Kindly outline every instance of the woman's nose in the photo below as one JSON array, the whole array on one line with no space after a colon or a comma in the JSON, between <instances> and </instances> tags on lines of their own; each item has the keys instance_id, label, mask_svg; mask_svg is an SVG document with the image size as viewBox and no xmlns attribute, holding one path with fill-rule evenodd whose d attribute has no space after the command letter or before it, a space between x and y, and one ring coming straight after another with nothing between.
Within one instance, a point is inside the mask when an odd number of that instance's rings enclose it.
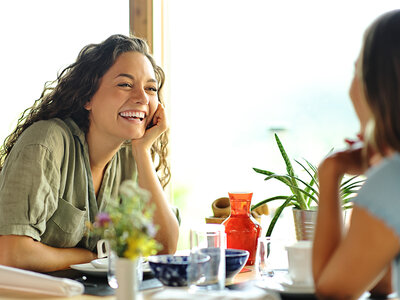
<instances>
[{"instance_id":1,"label":"woman's nose","mask_svg":"<svg viewBox=\"0 0 400 300\"><path fill-rule=\"evenodd\" d=\"M149 102L149 98L145 90L142 88L137 87L137 88L132 91L131 100L136 103L143 104L148 104Z\"/></svg>"}]
</instances>

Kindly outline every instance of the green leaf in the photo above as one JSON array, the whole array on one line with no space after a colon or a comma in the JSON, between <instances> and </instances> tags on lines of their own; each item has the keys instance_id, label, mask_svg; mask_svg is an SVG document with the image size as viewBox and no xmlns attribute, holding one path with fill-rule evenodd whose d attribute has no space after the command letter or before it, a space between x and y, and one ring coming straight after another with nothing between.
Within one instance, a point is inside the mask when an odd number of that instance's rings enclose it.
<instances>
[{"instance_id":1,"label":"green leaf","mask_svg":"<svg viewBox=\"0 0 400 300\"><path fill-rule=\"evenodd\" d=\"M270 175L263 180L266 181L272 179L276 179L280 181L286 185L289 186L291 183L291 181L289 177L288 179L286 175L282 175L272 174Z\"/></svg>"},{"instance_id":2,"label":"green leaf","mask_svg":"<svg viewBox=\"0 0 400 300\"><path fill-rule=\"evenodd\" d=\"M319 192L315 189L309 184L298 177L293 177L293 179L299 181L304 184L307 188L313 192L314 194L319 195ZM308 194L305 188L304 190L305 194ZM296 186L300 189L298 190L302 190L302 189L298 187L298 185Z\"/></svg>"},{"instance_id":3,"label":"green leaf","mask_svg":"<svg viewBox=\"0 0 400 300\"><path fill-rule=\"evenodd\" d=\"M314 173L314 175L309 172L309 168L308 170L302 163L297 160L295 160L309 175L314 181L314 182L319 189L319 185L315 175L316 173L317 172L313 170L316 168L314 166L314 169L312 169Z\"/></svg>"},{"instance_id":4,"label":"green leaf","mask_svg":"<svg viewBox=\"0 0 400 300\"><path fill-rule=\"evenodd\" d=\"M286 170L287 168L288 175L295 177L294 169L293 168L289 158L277 134L275 134L275 137L278 147L286 165ZM302 196L298 191L298 189L292 189L292 191L296 196L298 203L299 201L300 206L306 208L306 204ZM293 186L297 187L297 183L296 181L292 179L292 186Z\"/></svg>"},{"instance_id":5,"label":"green leaf","mask_svg":"<svg viewBox=\"0 0 400 300\"><path fill-rule=\"evenodd\" d=\"M275 212L274 217L273 217L267 230L266 236L269 237L271 236L273 229L279 217L282 213L285 207L287 207L290 202L292 201L293 197L294 196L291 196L286 199L286 200Z\"/></svg>"},{"instance_id":6,"label":"green leaf","mask_svg":"<svg viewBox=\"0 0 400 300\"><path fill-rule=\"evenodd\" d=\"M357 194L358 190L351 190L347 192L346 192L341 195L343 199L344 198L348 198L346 197L353 195L355 196Z\"/></svg>"},{"instance_id":7,"label":"green leaf","mask_svg":"<svg viewBox=\"0 0 400 300\"><path fill-rule=\"evenodd\" d=\"M353 180L359 176L360 175L356 175L354 176L353 176L349 178L343 182L341 183L340 187L342 187L353 181Z\"/></svg>"},{"instance_id":8,"label":"green leaf","mask_svg":"<svg viewBox=\"0 0 400 300\"><path fill-rule=\"evenodd\" d=\"M342 206L343 206L348 203L351 202L352 202L352 200L356 197L345 197L347 198L342 198Z\"/></svg>"},{"instance_id":9,"label":"green leaf","mask_svg":"<svg viewBox=\"0 0 400 300\"><path fill-rule=\"evenodd\" d=\"M303 194L307 196L313 200L317 203L318 203L318 199L311 194L298 187L292 186L290 186L294 189L297 189L300 194ZM307 204L306 206L306 203L304 207L301 206L301 209L308 209ZM297 197L296 200L298 200ZM299 203L300 205L300 202Z\"/></svg>"},{"instance_id":10,"label":"green leaf","mask_svg":"<svg viewBox=\"0 0 400 300\"><path fill-rule=\"evenodd\" d=\"M361 183L359 181L352 183L347 185L347 186L342 187L340 190L346 190L351 189L358 188L362 187L363 184L361 184L365 181L362 181Z\"/></svg>"},{"instance_id":11,"label":"green leaf","mask_svg":"<svg viewBox=\"0 0 400 300\"><path fill-rule=\"evenodd\" d=\"M262 205L269 202L277 200L287 200L289 198L294 198L291 196L285 196L281 195L283 196L277 196L271 197L267 199L261 201L251 207L251 210L253 210Z\"/></svg>"},{"instance_id":12,"label":"green leaf","mask_svg":"<svg viewBox=\"0 0 400 300\"><path fill-rule=\"evenodd\" d=\"M254 171L258 173L263 174L268 176L274 174L274 172L264 170L256 168L253 168Z\"/></svg>"},{"instance_id":13,"label":"green leaf","mask_svg":"<svg viewBox=\"0 0 400 300\"><path fill-rule=\"evenodd\" d=\"M317 176L318 172L317 167L312 164L307 160L303 158L304 160L304 162L305 160L307 164L314 173L316 175L314 175L317 179ZM318 183L318 180L317 181Z\"/></svg>"},{"instance_id":14,"label":"green leaf","mask_svg":"<svg viewBox=\"0 0 400 300\"><path fill-rule=\"evenodd\" d=\"M307 186L305 189L305 191L309 193L310 191L312 196L313 195L315 194L315 193L311 191L311 189ZM312 178L309 184L311 186L313 186L315 184L315 180L316 179ZM307 206L309 207L311 204L312 199L310 197L307 201ZM319 196L319 191L318 194Z\"/></svg>"},{"instance_id":15,"label":"green leaf","mask_svg":"<svg viewBox=\"0 0 400 300\"><path fill-rule=\"evenodd\" d=\"M349 209L353 208L353 205L349 205L347 206L342 206L342 209L346 210Z\"/></svg>"},{"instance_id":16,"label":"green leaf","mask_svg":"<svg viewBox=\"0 0 400 300\"><path fill-rule=\"evenodd\" d=\"M286 165L286 167L288 174L293 176L295 175L294 172L292 165L288 156L277 134L275 134L275 137L278 147Z\"/></svg>"}]
</instances>

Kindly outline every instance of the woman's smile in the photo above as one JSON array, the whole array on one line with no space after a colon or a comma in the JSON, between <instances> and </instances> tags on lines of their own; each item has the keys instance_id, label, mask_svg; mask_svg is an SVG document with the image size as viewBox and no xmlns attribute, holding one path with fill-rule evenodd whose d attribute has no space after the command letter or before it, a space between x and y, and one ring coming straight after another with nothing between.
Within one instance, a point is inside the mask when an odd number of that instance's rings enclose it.
<instances>
[{"instance_id":1,"label":"woman's smile","mask_svg":"<svg viewBox=\"0 0 400 300\"><path fill-rule=\"evenodd\" d=\"M132 121L136 123L141 123L145 120L146 116L146 113L142 111L131 110L127 110L119 113L119 116L125 119L125 120Z\"/></svg>"}]
</instances>

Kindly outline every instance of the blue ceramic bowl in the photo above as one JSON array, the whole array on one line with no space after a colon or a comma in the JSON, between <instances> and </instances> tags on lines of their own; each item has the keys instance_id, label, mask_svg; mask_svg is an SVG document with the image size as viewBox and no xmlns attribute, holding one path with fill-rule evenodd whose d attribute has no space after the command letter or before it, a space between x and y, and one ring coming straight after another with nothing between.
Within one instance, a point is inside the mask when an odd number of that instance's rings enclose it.
<instances>
[{"instance_id":1,"label":"blue ceramic bowl","mask_svg":"<svg viewBox=\"0 0 400 300\"><path fill-rule=\"evenodd\" d=\"M226 249L225 253L226 267L226 279L230 279L240 272L246 263L248 259L250 253L246 250L234 249Z\"/></svg>"},{"instance_id":2,"label":"blue ceramic bowl","mask_svg":"<svg viewBox=\"0 0 400 300\"><path fill-rule=\"evenodd\" d=\"M232 279L235 275L239 273L240 271L244 266L249 256L249 252L245 250L235 249L226 249L225 251L226 279ZM201 249L201 253L208 255L212 255L213 253L214 252L219 250L216 248L203 248L205 249Z\"/></svg>"},{"instance_id":3,"label":"blue ceramic bowl","mask_svg":"<svg viewBox=\"0 0 400 300\"><path fill-rule=\"evenodd\" d=\"M187 286L187 270L189 263L189 256L160 255L152 256L148 257L149 264L156 278L161 281L164 285L177 287L178 286ZM204 255L203 259L201 260L205 262L209 260L209 256Z\"/></svg>"}]
</instances>

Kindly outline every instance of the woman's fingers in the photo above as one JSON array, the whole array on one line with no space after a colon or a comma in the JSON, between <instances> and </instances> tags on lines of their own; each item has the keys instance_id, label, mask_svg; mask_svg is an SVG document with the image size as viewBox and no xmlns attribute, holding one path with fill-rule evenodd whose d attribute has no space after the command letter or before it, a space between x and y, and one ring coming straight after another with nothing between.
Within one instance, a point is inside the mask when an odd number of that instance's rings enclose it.
<instances>
[{"instance_id":1,"label":"woman's fingers","mask_svg":"<svg viewBox=\"0 0 400 300\"><path fill-rule=\"evenodd\" d=\"M151 125L145 132L142 138L132 140L132 144L136 147L143 147L146 149L150 149L153 144L160 135L168 129L168 124L164 107L160 102L155 113L154 113Z\"/></svg>"},{"instance_id":2,"label":"woman's fingers","mask_svg":"<svg viewBox=\"0 0 400 300\"><path fill-rule=\"evenodd\" d=\"M148 129L145 134L145 136L148 131L150 132L154 132L158 136L168 129L168 124L167 120L164 106L160 103L159 103L156 111L153 117L152 124L153 126Z\"/></svg>"}]
</instances>

